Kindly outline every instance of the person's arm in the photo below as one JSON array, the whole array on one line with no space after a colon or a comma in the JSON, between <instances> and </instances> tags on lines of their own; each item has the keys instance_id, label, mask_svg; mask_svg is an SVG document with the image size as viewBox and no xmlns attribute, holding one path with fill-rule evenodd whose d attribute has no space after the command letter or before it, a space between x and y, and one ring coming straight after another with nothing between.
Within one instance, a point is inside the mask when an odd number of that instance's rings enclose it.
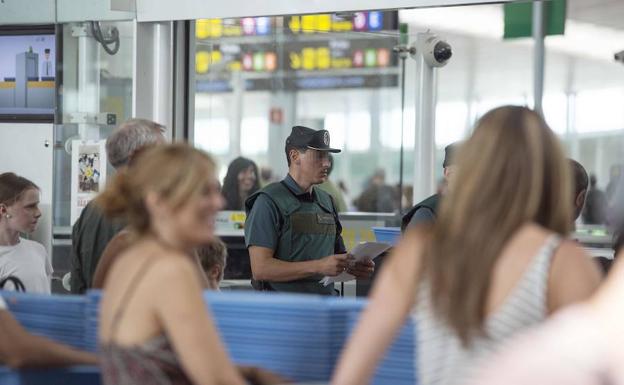
<instances>
[{"instance_id":1,"label":"person's arm","mask_svg":"<svg viewBox=\"0 0 624 385\"><path fill-rule=\"evenodd\" d=\"M82 270L82 259L80 253L80 231L82 214L72 227L72 232L71 263L71 272L70 279L71 293L76 294L81 294L85 292L87 285L84 278Z\"/></svg>"},{"instance_id":2,"label":"person's arm","mask_svg":"<svg viewBox=\"0 0 624 385\"><path fill-rule=\"evenodd\" d=\"M73 365L97 365L97 357L93 354L77 350L42 337L36 336L29 333L18 323L8 311L0 310L0 362L7 364L9 367L17 369L35 367L53 367Z\"/></svg>"},{"instance_id":3,"label":"person's arm","mask_svg":"<svg viewBox=\"0 0 624 385\"><path fill-rule=\"evenodd\" d=\"M552 313L561 308L570 304L582 301L590 297L595 291L601 283L603 276L599 269L598 265L579 245L572 241L564 241L558 249L553 257L550 269L548 284L548 312Z\"/></svg>"},{"instance_id":4,"label":"person's arm","mask_svg":"<svg viewBox=\"0 0 624 385\"><path fill-rule=\"evenodd\" d=\"M95 289L103 289L106 279L111 268L118 257L129 245L129 234L127 230L123 230L113 237L106 246L100 258L95 271L94 274L91 287Z\"/></svg>"},{"instance_id":5,"label":"person's arm","mask_svg":"<svg viewBox=\"0 0 624 385\"><path fill-rule=\"evenodd\" d=\"M421 256L425 240L425 235L422 229L411 229L394 250L383 267L379 277L372 291L371 298L345 348L342 353L331 382L334 385L359 385L368 383L384 353L405 321L414 303L418 283L417 280Z\"/></svg>"},{"instance_id":6,"label":"person's arm","mask_svg":"<svg viewBox=\"0 0 624 385\"><path fill-rule=\"evenodd\" d=\"M250 246L248 249L250 257L251 266L253 277L256 280L279 282L286 282L306 278L310 276L318 274L330 276L335 276L343 272L348 266L349 256L346 254L336 254L325 257L321 259L299 262L289 262L280 260L274 257L274 250L265 247L257 246Z\"/></svg>"},{"instance_id":7,"label":"person's arm","mask_svg":"<svg viewBox=\"0 0 624 385\"><path fill-rule=\"evenodd\" d=\"M202 287L193 261L187 258L161 260L154 268L152 276L158 282L167 282L167 289L159 293L158 300L154 304L157 318L162 325L185 372L194 384L213 384L245 385L245 382L229 358L221 341L217 330L202 296Z\"/></svg>"}]
</instances>

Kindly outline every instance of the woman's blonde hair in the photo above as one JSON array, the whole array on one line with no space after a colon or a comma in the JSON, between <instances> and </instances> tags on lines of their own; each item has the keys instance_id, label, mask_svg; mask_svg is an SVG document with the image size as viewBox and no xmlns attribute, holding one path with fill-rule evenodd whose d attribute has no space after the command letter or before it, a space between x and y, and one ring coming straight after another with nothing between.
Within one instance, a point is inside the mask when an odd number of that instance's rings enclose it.
<instances>
[{"instance_id":1,"label":"woman's blonde hair","mask_svg":"<svg viewBox=\"0 0 624 385\"><path fill-rule=\"evenodd\" d=\"M118 172L102 194L95 199L107 217L122 217L126 219L131 230L139 236L147 232L151 226L150 217L145 204L145 199L148 192L155 192L174 209L180 208L192 197L200 195L211 180L215 178L216 165L212 158L206 153L185 144L170 144L147 148L136 156L129 167Z\"/></svg>"},{"instance_id":2,"label":"woman's blonde hair","mask_svg":"<svg viewBox=\"0 0 624 385\"><path fill-rule=\"evenodd\" d=\"M571 185L568 165L557 138L538 114L525 107L505 106L490 111L480 119L470 139L461 146L457 159L458 171L448 194L443 199L438 220L435 226L429 247L424 257L422 278L430 284L432 302L436 314L453 328L466 346L475 334L482 334L488 296L493 268L504 246L523 224L536 223L563 236L568 235L572 225Z\"/></svg>"}]
</instances>

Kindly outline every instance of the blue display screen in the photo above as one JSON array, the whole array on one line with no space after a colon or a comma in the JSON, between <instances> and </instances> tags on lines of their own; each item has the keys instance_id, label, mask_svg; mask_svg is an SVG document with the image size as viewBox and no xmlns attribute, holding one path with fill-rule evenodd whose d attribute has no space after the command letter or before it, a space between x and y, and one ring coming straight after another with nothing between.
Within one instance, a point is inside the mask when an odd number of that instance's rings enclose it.
<instances>
[{"instance_id":1,"label":"blue display screen","mask_svg":"<svg viewBox=\"0 0 624 385\"><path fill-rule=\"evenodd\" d=\"M50 115L54 113L56 96L56 39L54 33L40 34L27 33L21 34L13 32L0 31L0 115Z\"/></svg>"}]
</instances>

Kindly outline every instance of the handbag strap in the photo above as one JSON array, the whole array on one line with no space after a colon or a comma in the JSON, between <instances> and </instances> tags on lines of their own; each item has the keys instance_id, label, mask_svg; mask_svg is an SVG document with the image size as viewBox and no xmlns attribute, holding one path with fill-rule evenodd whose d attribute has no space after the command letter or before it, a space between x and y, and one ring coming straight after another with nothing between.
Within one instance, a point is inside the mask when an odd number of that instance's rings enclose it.
<instances>
[{"instance_id":1,"label":"handbag strap","mask_svg":"<svg viewBox=\"0 0 624 385\"><path fill-rule=\"evenodd\" d=\"M21 280L18 277L14 276L9 276L0 280L0 289L4 289L5 286L7 282L11 282L15 288L16 291L21 292L26 292L25 286Z\"/></svg>"}]
</instances>

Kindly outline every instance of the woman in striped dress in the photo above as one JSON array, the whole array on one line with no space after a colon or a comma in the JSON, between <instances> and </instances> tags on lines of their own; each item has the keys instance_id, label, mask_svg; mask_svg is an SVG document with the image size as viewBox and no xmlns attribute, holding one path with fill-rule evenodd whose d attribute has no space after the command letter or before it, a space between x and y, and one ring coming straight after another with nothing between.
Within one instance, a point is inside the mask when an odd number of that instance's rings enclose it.
<instances>
[{"instance_id":1,"label":"woman in striped dress","mask_svg":"<svg viewBox=\"0 0 624 385\"><path fill-rule=\"evenodd\" d=\"M503 342L519 332L542 322L549 314L566 305L589 297L600 283L601 275L596 265L579 245L565 239L571 230L573 208L569 167L556 137L538 114L524 107L507 106L492 110L481 118L469 140L459 149L456 179L442 203L438 222L431 228L416 228L406 234L392 254L374 288L370 302L343 353L333 378L334 385L367 384L394 336L410 314L414 317L416 328L416 367L419 385L450 385L462 383L472 376L475 368L494 354Z\"/></svg>"}]
</instances>

